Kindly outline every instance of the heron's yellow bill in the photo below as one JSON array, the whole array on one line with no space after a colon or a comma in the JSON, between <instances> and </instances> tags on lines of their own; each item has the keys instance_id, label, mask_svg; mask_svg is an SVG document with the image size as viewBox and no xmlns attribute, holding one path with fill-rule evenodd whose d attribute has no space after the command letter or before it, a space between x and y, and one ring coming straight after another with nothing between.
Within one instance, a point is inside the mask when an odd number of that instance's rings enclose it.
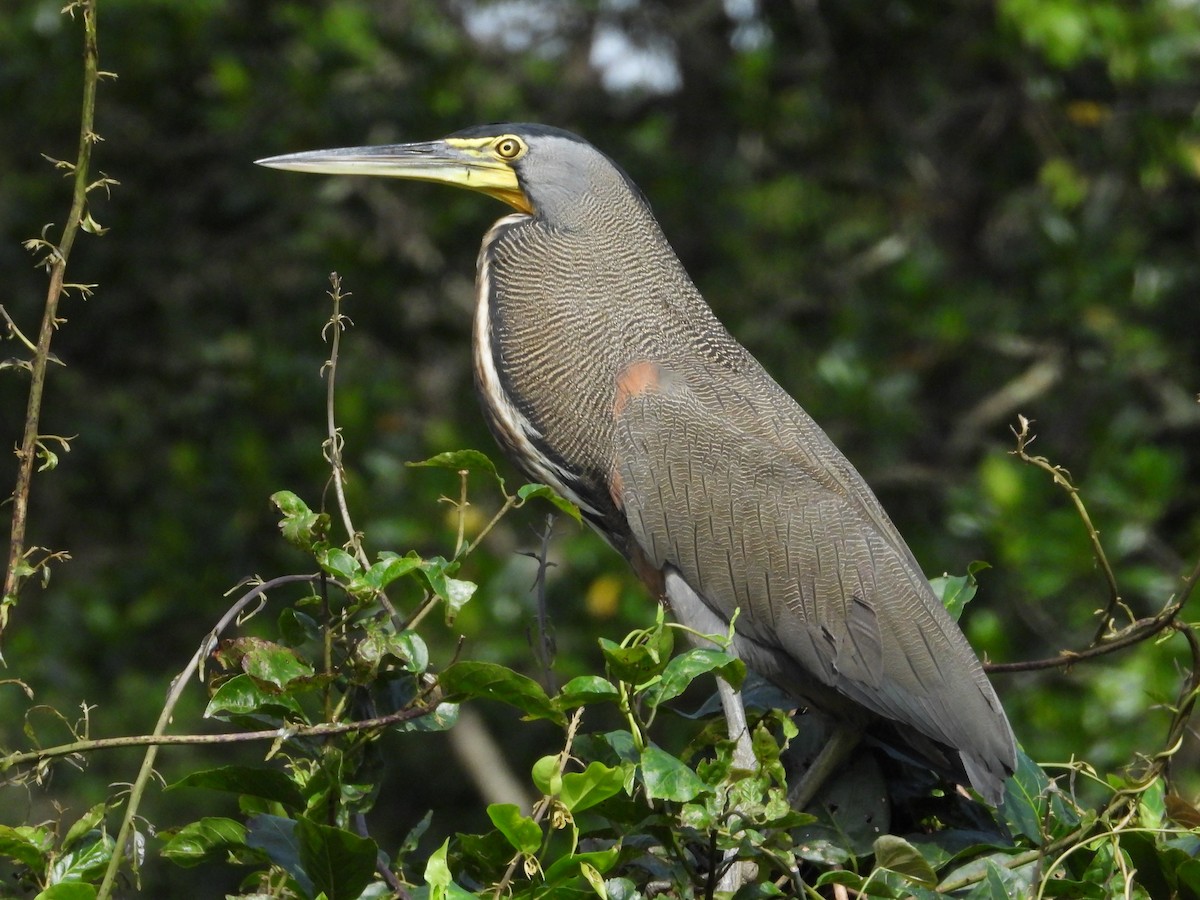
<instances>
[{"instance_id":1,"label":"heron's yellow bill","mask_svg":"<svg viewBox=\"0 0 1200 900\"><path fill-rule=\"evenodd\" d=\"M256 164L278 169L332 175L370 175L431 182L457 186L492 196L525 213L533 213L532 206L519 183L516 172L511 164L490 152L491 141L467 140L441 140L428 142L368 147L353 147L289 154L257 160Z\"/></svg>"}]
</instances>

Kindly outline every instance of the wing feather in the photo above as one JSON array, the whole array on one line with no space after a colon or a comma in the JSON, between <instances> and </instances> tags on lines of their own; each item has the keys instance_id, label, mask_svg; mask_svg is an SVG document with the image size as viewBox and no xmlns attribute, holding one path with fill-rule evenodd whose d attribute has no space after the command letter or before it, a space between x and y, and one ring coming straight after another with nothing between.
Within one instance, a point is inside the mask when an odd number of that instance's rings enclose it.
<instances>
[{"instance_id":1,"label":"wing feather","mask_svg":"<svg viewBox=\"0 0 1200 900\"><path fill-rule=\"evenodd\" d=\"M739 607L738 638L752 648L746 660L811 703L833 691L869 712L908 726L960 752L965 769L980 790L992 794L1014 759L1013 738L997 699L969 645L940 604L901 537L857 472L805 413L772 382L727 372L694 379L706 389L694 391L685 372L664 370L650 388L624 398L616 416L614 433L615 483L634 539L655 567L674 569L726 623Z\"/></svg>"}]
</instances>

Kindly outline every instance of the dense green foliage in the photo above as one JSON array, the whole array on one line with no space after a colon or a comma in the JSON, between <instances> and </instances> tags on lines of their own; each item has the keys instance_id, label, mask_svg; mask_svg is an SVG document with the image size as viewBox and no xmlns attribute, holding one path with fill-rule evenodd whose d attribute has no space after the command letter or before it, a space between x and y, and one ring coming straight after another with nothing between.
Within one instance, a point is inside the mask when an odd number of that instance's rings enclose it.
<instances>
[{"instance_id":1,"label":"dense green foliage","mask_svg":"<svg viewBox=\"0 0 1200 900\"><path fill-rule=\"evenodd\" d=\"M469 330L475 248L501 206L435 187L287 176L254 168L252 159L293 150L436 137L478 121L539 120L579 131L627 167L716 313L829 431L873 485L930 573L988 561L963 626L982 655L1010 663L1087 647L1112 612L1116 628L1166 607L1200 549L1200 14L1192 3L1002 0L994 5L892 2L694 4L341 0L298 2L100 0L100 65L120 76L100 83L93 167L121 184L91 193L90 213L107 234L80 236L67 279L99 287L63 300L40 432L72 439L32 485L28 546L70 553L24 583L1 643L10 681L0 685L0 746L5 752L152 731L169 684L230 604L225 592L243 577L320 569L350 591L285 594L220 647L211 697L193 679L175 713L174 733L367 719L418 700L426 671L490 663L541 681L502 691L547 713L526 726L502 705L478 704L527 796L623 782L590 809L562 800L582 840L695 827L654 878L704 885L693 837L720 832L721 850L743 839L712 820L731 778L721 743L657 695L632 703L639 715L666 710L653 735L687 766L616 746L639 733L625 707L672 663L659 652L642 683L619 674L596 638L664 634L651 605L612 552L560 513L544 571L538 572L547 498L514 503L486 470L462 484L454 471L403 465L458 446L491 447L470 394ZM585 891L592 870L624 891L633 856L589 856L510 809L486 806L445 736L421 717L374 731L286 743L252 791L243 766L263 766L264 745L177 746L161 750L156 766L175 791L146 793L146 890L163 895L198 883L160 858L204 862L215 897L246 873L221 864L226 851L301 895L353 896L376 845L413 883L498 879L516 849ZM1192 658L1182 634L1074 665L994 677L1026 753L1044 764L1084 760L1098 775L1067 780L1045 816L1042 774L1031 766L1003 817L1019 848L1067 848L1079 829L1194 827L1200 745L1185 734L1169 772L1121 806L1129 766L1168 747ZM7 315L34 336L47 278L21 243L40 234L55 241L70 204L69 187L40 155L72 160L79 119L81 26L51 2L24 1L0 20L0 257ZM39 882L98 882L121 815L105 808L139 767L133 750L107 750L42 767L14 766L0 792L0 854ZM328 482L322 332L330 269L346 278L354 327L339 359L336 405L354 524L365 536L365 566L331 524L281 541L268 498L285 487L339 521ZM1146 895L1197 895L1193 835L1078 844L1063 880L1114 893L1124 868L1138 868ZM833 841L837 854L806 858L805 878L872 878L873 889L904 891L954 873L953 852ZM792 819L768 802L784 722L763 713L757 841L746 850L773 879L789 871ZM1044 468L1011 456L1018 413L1034 419L1035 451L1071 470L1120 588L1116 605L1072 499ZM391 602L406 617L429 595L462 608L397 632L361 582L392 576ZM0 372L0 425L18 444L29 381L19 363ZM592 693L578 755L589 767L548 773L585 684ZM991 866L981 882L999 895L1034 870ZM458 697L487 694L459 667ZM461 553L500 509L505 513L468 557ZM657 776L691 788L656 794ZM542 593L553 630L536 620ZM14 338L4 357L29 356Z\"/></svg>"}]
</instances>

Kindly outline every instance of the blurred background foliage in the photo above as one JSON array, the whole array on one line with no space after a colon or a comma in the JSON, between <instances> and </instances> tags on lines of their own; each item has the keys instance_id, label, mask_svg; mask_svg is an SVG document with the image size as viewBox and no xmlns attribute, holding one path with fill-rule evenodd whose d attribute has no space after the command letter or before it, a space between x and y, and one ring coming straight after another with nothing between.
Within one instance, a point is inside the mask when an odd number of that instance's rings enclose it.
<instances>
[{"instance_id":1,"label":"blurred background foliage","mask_svg":"<svg viewBox=\"0 0 1200 900\"><path fill-rule=\"evenodd\" d=\"M352 293L337 398L355 515L371 549L451 554L454 474L402 465L449 448L493 449L471 395L469 344L475 254L481 234L504 209L465 193L372 180L299 178L253 167L252 159L296 150L434 138L481 121L541 121L578 131L619 161L647 194L678 253L719 316L829 432L873 485L930 575L990 561L964 625L978 651L997 662L1039 658L1089 641L1107 594L1074 511L1048 477L1008 456L1016 414L1035 419L1036 451L1069 468L1082 489L1133 614L1143 617L1163 606L1200 547L1200 8L1194 0L999 0L995 4L902 0L663 2L652 0L190 0L104 0L100 7L101 67L120 74L100 87L94 167L122 182L92 213L111 233L76 246L69 280L99 284L93 300L66 302L42 430L76 437L59 467L34 481L30 542L71 552L45 588L27 584L3 643L8 671L69 717L87 702L93 736L147 732L169 682L228 603L222 594L244 576L279 574L307 564L279 539L267 495L285 487L318 504L326 484L321 330L331 269ZM13 3L0 21L0 246L5 310L31 331L46 287L20 243L66 215L70 190L40 154L71 159L78 129L80 34L57 0ZM996 678L1019 739L1037 761L1084 758L1106 773L1160 748L1182 649L1174 639L1073 668ZM559 520L548 589L562 679L599 668L595 639L652 621L651 603L599 539ZM534 561L544 508L507 518L464 572L482 588L434 653L448 659L461 632L468 655L538 672L529 641ZM374 828L385 845L433 808L438 836L482 816L480 801L437 735L395 747ZM132 775L135 754L97 755L81 773L61 766L45 791L0 790L0 817L33 822L54 803L80 810ZM18 441L28 379L12 369L0 374L0 425L6 441ZM28 701L15 686L0 686L0 745L21 747ZM517 772L547 749L525 728L505 744ZM1174 772L1189 799L1200 789L1195 741L1179 754ZM501 502L483 480L471 492L476 528ZM170 749L160 759L166 777L205 751ZM62 739L51 715L33 714L38 742ZM200 690L178 728L197 729ZM170 805L158 800L149 818L171 825ZM512 714L484 709L505 730Z\"/></svg>"}]
</instances>

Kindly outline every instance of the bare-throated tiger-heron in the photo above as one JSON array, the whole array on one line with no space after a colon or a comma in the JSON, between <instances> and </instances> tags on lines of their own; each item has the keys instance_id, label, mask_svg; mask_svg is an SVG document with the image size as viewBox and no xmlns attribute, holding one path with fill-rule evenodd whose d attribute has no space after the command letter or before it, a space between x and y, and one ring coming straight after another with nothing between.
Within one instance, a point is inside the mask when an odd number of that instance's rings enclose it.
<instances>
[{"instance_id":1,"label":"bare-throated tiger-heron","mask_svg":"<svg viewBox=\"0 0 1200 900\"><path fill-rule=\"evenodd\" d=\"M538 125L507 124L471 128L432 142L299 153L259 161L269 167L316 173L383 176L449 184L488 194L515 208L486 232L478 259L473 343L476 386L493 436L523 474L568 497L682 622L702 634L724 634L737 612L733 648L749 667L839 723L844 738L883 723L930 767L961 782L963 775L985 800L997 804L1015 764L1014 738L1005 714L971 647L940 603L905 542L862 477L818 426L716 319L670 246L643 195L618 164L570 132Z\"/></svg>"}]
</instances>

